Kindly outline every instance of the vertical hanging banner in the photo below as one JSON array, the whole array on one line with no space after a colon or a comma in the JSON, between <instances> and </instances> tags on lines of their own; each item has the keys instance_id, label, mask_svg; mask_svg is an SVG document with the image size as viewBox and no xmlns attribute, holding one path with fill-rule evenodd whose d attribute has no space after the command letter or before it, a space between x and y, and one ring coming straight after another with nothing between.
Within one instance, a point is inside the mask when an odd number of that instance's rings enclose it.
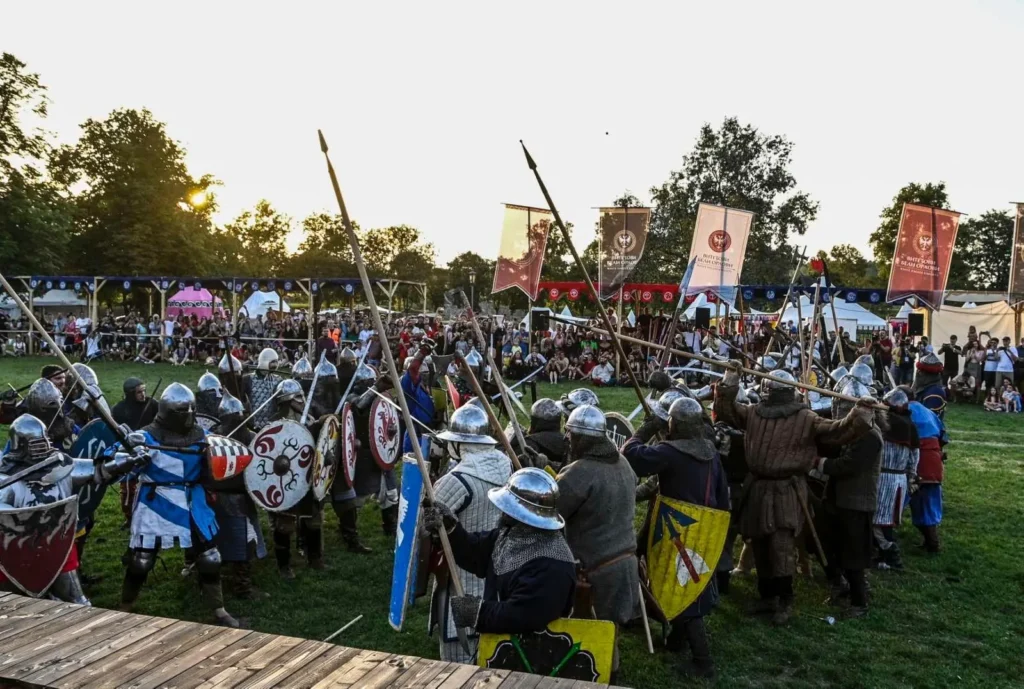
<instances>
[{"instance_id":1,"label":"vertical hanging banner","mask_svg":"<svg viewBox=\"0 0 1024 689\"><path fill-rule=\"evenodd\" d=\"M609 207L599 209L600 215L599 221L600 257L598 275L598 285L601 299L607 299L615 295L631 274L642 257L647 237L650 215L650 208Z\"/></svg>"},{"instance_id":2,"label":"vertical hanging banner","mask_svg":"<svg viewBox=\"0 0 1024 689\"><path fill-rule=\"evenodd\" d=\"M913 296L923 301L933 310L940 311L958 229L960 213L916 204L904 204L890 275L886 300L891 302Z\"/></svg>"},{"instance_id":3,"label":"vertical hanging banner","mask_svg":"<svg viewBox=\"0 0 1024 689\"><path fill-rule=\"evenodd\" d=\"M699 203L691 246L690 260L693 264L693 270L685 295L711 291L730 304L734 302L736 289L740 282L746 247L754 216L751 212L711 204Z\"/></svg>"},{"instance_id":4,"label":"vertical hanging banner","mask_svg":"<svg viewBox=\"0 0 1024 689\"><path fill-rule=\"evenodd\" d=\"M548 234L553 218L549 210L506 204L499 253L496 263L492 291L494 293L513 287L518 287L534 302L537 298Z\"/></svg>"},{"instance_id":5,"label":"vertical hanging banner","mask_svg":"<svg viewBox=\"0 0 1024 689\"><path fill-rule=\"evenodd\" d=\"M1010 279L1008 289L1008 302L1012 306L1024 301L1024 237L1022 233L1024 229L1024 202L1019 202L1014 205L1016 206L1014 233L1012 248Z\"/></svg>"}]
</instances>

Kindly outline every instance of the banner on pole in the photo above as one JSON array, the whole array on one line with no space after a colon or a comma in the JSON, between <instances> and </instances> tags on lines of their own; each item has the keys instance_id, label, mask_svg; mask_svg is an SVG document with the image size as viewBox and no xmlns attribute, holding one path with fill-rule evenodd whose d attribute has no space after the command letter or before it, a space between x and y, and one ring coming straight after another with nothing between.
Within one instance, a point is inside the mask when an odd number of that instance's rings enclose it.
<instances>
[{"instance_id":1,"label":"banner on pole","mask_svg":"<svg viewBox=\"0 0 1024 689\"><path fill-rule=\"evenodd\" d=\"M958 229L960 213L953 211L908 203L904 205L894 253L886 300L890 303L913 295L934 310L940 310Z\"/></svg>"},{"instance_id":2,"label":"banner on pole","mask_svg":"<svg viewBox=\"0 0 1024 689\"><path fill-rule=\"evenodd\" d=\"M598 284L601 300L607 299L617 294L642 257L648 232L650 216L650 208L609 207L600 209L599 226L600 255L598 275Z\"/></svg>"},{"instance_id":3,"label":"banner on pole","mask_svg":"<svg viewBox=\"0 0 1024 689\"><path fill-rule=\"evenodd\" d=\"M1022 233L1024 229L1024 202L1015 203L1015 220L1011 262L1010 278L1008 290L1008 302L1012 307L1024 300L1024 237Z\"/></svg>"},{"instance_id":4,"label":"banner on pole","mask_svg":"<svg viewBox=\"0 0 1024 689\"><path fill-rule=\"evenodd\" d=\"M709 291L730 303L734 302L736 289L740 282L746 247L754 216L751 212L710 204L700 203L698 209L691 246L690 259L694 266L685 295Z\"/></svg>"},{"instance_id":5,"label":"banner on pole","mask_svg":"<svg viewBox=\"0 0 1024 689\"><path fill-rule=\"evenodd\" d=\"M533 301L537 300L538 287L542 270L548 234L554 217L549 210L506 204L499 253L496 264L492 289L492 294L513 287L518 287Z\"/></svg>"}]
</instances>

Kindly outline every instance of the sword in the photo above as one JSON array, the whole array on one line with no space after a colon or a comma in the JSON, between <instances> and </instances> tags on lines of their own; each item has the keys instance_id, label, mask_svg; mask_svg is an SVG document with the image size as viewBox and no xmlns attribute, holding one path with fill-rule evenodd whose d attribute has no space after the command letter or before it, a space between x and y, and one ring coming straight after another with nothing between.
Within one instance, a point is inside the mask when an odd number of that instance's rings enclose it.
<instances>
[{"instance_id":1,"label":"sword","mask_svg":"<svg viewBox=\"0 0 1024 689\"><path fill-rule=\"evenodd\" d=\"M334 412L335 416L340 413L345 402L352 389L355 379L355 371L350 380L345 391L340 400ZM367 346L364 350L356 366L356 371L358 371L359 367L363 364L368 353L369 347Z\"/></svg>"},{"instance_id":2,"label":"sword","mask_svg":"<svg viewBox=\"0 0 1024 689\"><path fill-rule=\"evenodd\" d=\"M239 430L245 426L250 421L272 401L277 398L277 390L273 394L269 396L267 400L258 407L245 419L229 433L226 437L230 438Z\"/></svg>"},{"instance_id":3,"label":"sword","mask_svg":"<svg viewBox=\"0 0 1024 689\"><path fill-rule=\"evenodd\" d=\"M505 390L509 392L531 380L544 370L544 367L540 367L519 381L510 386L506 385ZM491 401L496 401L502 397L500 393L491 396Z\"/></svg>"}]
</instances>

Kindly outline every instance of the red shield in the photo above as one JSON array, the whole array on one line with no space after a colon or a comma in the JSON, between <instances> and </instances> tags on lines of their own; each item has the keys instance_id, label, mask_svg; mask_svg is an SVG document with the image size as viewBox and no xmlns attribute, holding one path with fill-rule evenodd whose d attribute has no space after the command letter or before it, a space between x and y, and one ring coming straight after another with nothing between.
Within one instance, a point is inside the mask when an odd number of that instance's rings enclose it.
<instances>
[{"instance_id":1,"label":"red shield","mask_svg":"<svg viewBox=\"0 0 1024 689\"><path fill-rule=\"evenodd\" d=\"M252 442L253 458L244 471L245 484L250 495L258 505L271 512L285 511L296 505L309 491L315 454L315 442L307 429L296 421L288 420L273 421L263 428Z\"/></svg>"},{"instance_id":2,"label":"red shield","mask_svg":"<svg viewBox=\"0 0 1024 689\"><path fill-rule=\"evenodd\" d=\"M355 418L351 404L346 403L342 409L341 426L341 437L342 449L341 456L343 467L343 471L346 482L350 487L354 485L354 481L358 449Z\"/></svg>"},{"instance_id":3,"label":"red shield","mask_svg":"<svg viewBox=\"0 0 1024 689\"><path fill-rule=\"evenodd\" d=\"M215 435L208 435L206 439L207 443L206 456L211 477L215 480L219 481L240 475L252 460L252 453L251 449L239 441L227 437Z\"/></svg>"},{"instance_id":4,"label":"red shield","mask_svg":"<svg viewBox=\"0 0 1024 689\"><path fill-rule=\"evenodd\" d=\"M0 511L0 570L7 578L30 596L37 597L47 590L62 570L73 546L77 520L78 500L77 495L53 503Z\"/></svg>"},{"instance_id":5,"label":"red shield","mask_svg":"<svg viewBox=\"0 0 1024 689\"><path fill-rule=\"evenodd\" d=\"M463 402L455 386L450 377L446 376L445 378L449 395L452 401L453 409L457 409L461 406Z\"/></svg>"},{"instance_id":6,"label":"red shield","mask_svg":"<svg viewBox=\"0 0 1024 689\"><path fill-rule=\"evenodd\" d=\"M398 459L401 439L399 432L399 420L398 415L394 408L382 399L376 398L371 406L370 427L370 439L371 451L375 460L382 470L388 471L392 469Z\"/></svg>"}]
</instances>

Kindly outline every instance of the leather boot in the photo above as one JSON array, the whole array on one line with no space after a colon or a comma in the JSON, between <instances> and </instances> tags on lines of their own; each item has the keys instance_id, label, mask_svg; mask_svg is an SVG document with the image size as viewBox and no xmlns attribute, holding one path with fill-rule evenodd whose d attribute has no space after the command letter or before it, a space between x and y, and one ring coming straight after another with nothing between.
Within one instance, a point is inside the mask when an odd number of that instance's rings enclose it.
<instances>
[{"instance_id":1,"label":"leather boot","mask_svg":"<svg viewBox=\"0 0 1024 689\"><path fill-rule=\"evenodd\" d=\"M778 607L772 617L772 624L775 626L782 626L787 625L793 613L793 604L794 600L792 596L780 596Z\"/></svg>"},{"instance_id":2,"label":"leather boot","mask_svg":"<svg viewBox=\"0 0 1024 689\"><path fill-rule=\"evenodd\" d=\"M684 620L683 627L686 638L692 653L692 658L685 668L685 672L691 676L709 679L715 677L715 669L710 650L710 639L705 626L703 617L696 617Z\"/></svg>"},{"instance_id":3,"label":"leather boot","mask_svg":"<svg viewBox=\"0 0 1024 689\"><path fill-rule=\"evenodd\" d=\"M275 556L277 563L280 575L283 579L292 580L295 576L290 565L291 555L291 540L289 535L275 531L273 534Z\"/></svg>"},{"instance_id":4,"label":"leather boot","mask_svg":"<svg viewBox=\"0 0 1024 689\"><path fill-rule=\"evenodd\" d=\"M725 570L723 571L716 571L715 576L719 594L722 595L728 595L730 590L731 578L731 570Z\"/></svg>"},{"instance_id":5,"label":"leather boot","mask_svg":"<svg viewBox=\"0 0 1024 689\"><path fill-rule=\"evenodd\" d=\"M372 553L372 549L362 544L359 538L358 529L358 513L356 509L348 509L339 514L339 524L342 538L346 545L348 551L357 554L367 554Z\"/></svg>"},{"instance_id":6,"label":"leather boot","mask_svg":"<svg viewBox=\"0 0 1024 689\"><path fill-rule=\"evenodd\" d=\"M126 570L122 585L121 600L119 610L126 612L131 612L136 601L146 580L144 576L141 577Z\"/></svg>"},{"instance_id":7,"label":"leather boot","mask_svg":"<svg viewBox=\"0 0 1024 689\"><path fill-rule=\"evenodd\" d=\"M397 533L398 521L398 505L394 505L381 511L383 532L386 537L395 538Z\"/></svg>"},{"instance_id":8,"label":"leather boot","mask_svg":"<svg viewBox=\"0 0 1024 689\"><path fill-rule=\"evenodd\" d=\"M937 530L937 526L928 526L923 529L925 540L925 549L930 554L938 554L940 551L940 544Z\"/></svg>"},{"instance_id":9,"label":"leather boot","mask_svg":"<svg viewBox=\"0 0 1024 689\"><path fill-rule=\"evenodd\" d=\"M310 569L323 570L325 566L323 558L322 537L322 530L303 527L304 539L306 550L307 563Z\"/></svg>"}]
</instances>

